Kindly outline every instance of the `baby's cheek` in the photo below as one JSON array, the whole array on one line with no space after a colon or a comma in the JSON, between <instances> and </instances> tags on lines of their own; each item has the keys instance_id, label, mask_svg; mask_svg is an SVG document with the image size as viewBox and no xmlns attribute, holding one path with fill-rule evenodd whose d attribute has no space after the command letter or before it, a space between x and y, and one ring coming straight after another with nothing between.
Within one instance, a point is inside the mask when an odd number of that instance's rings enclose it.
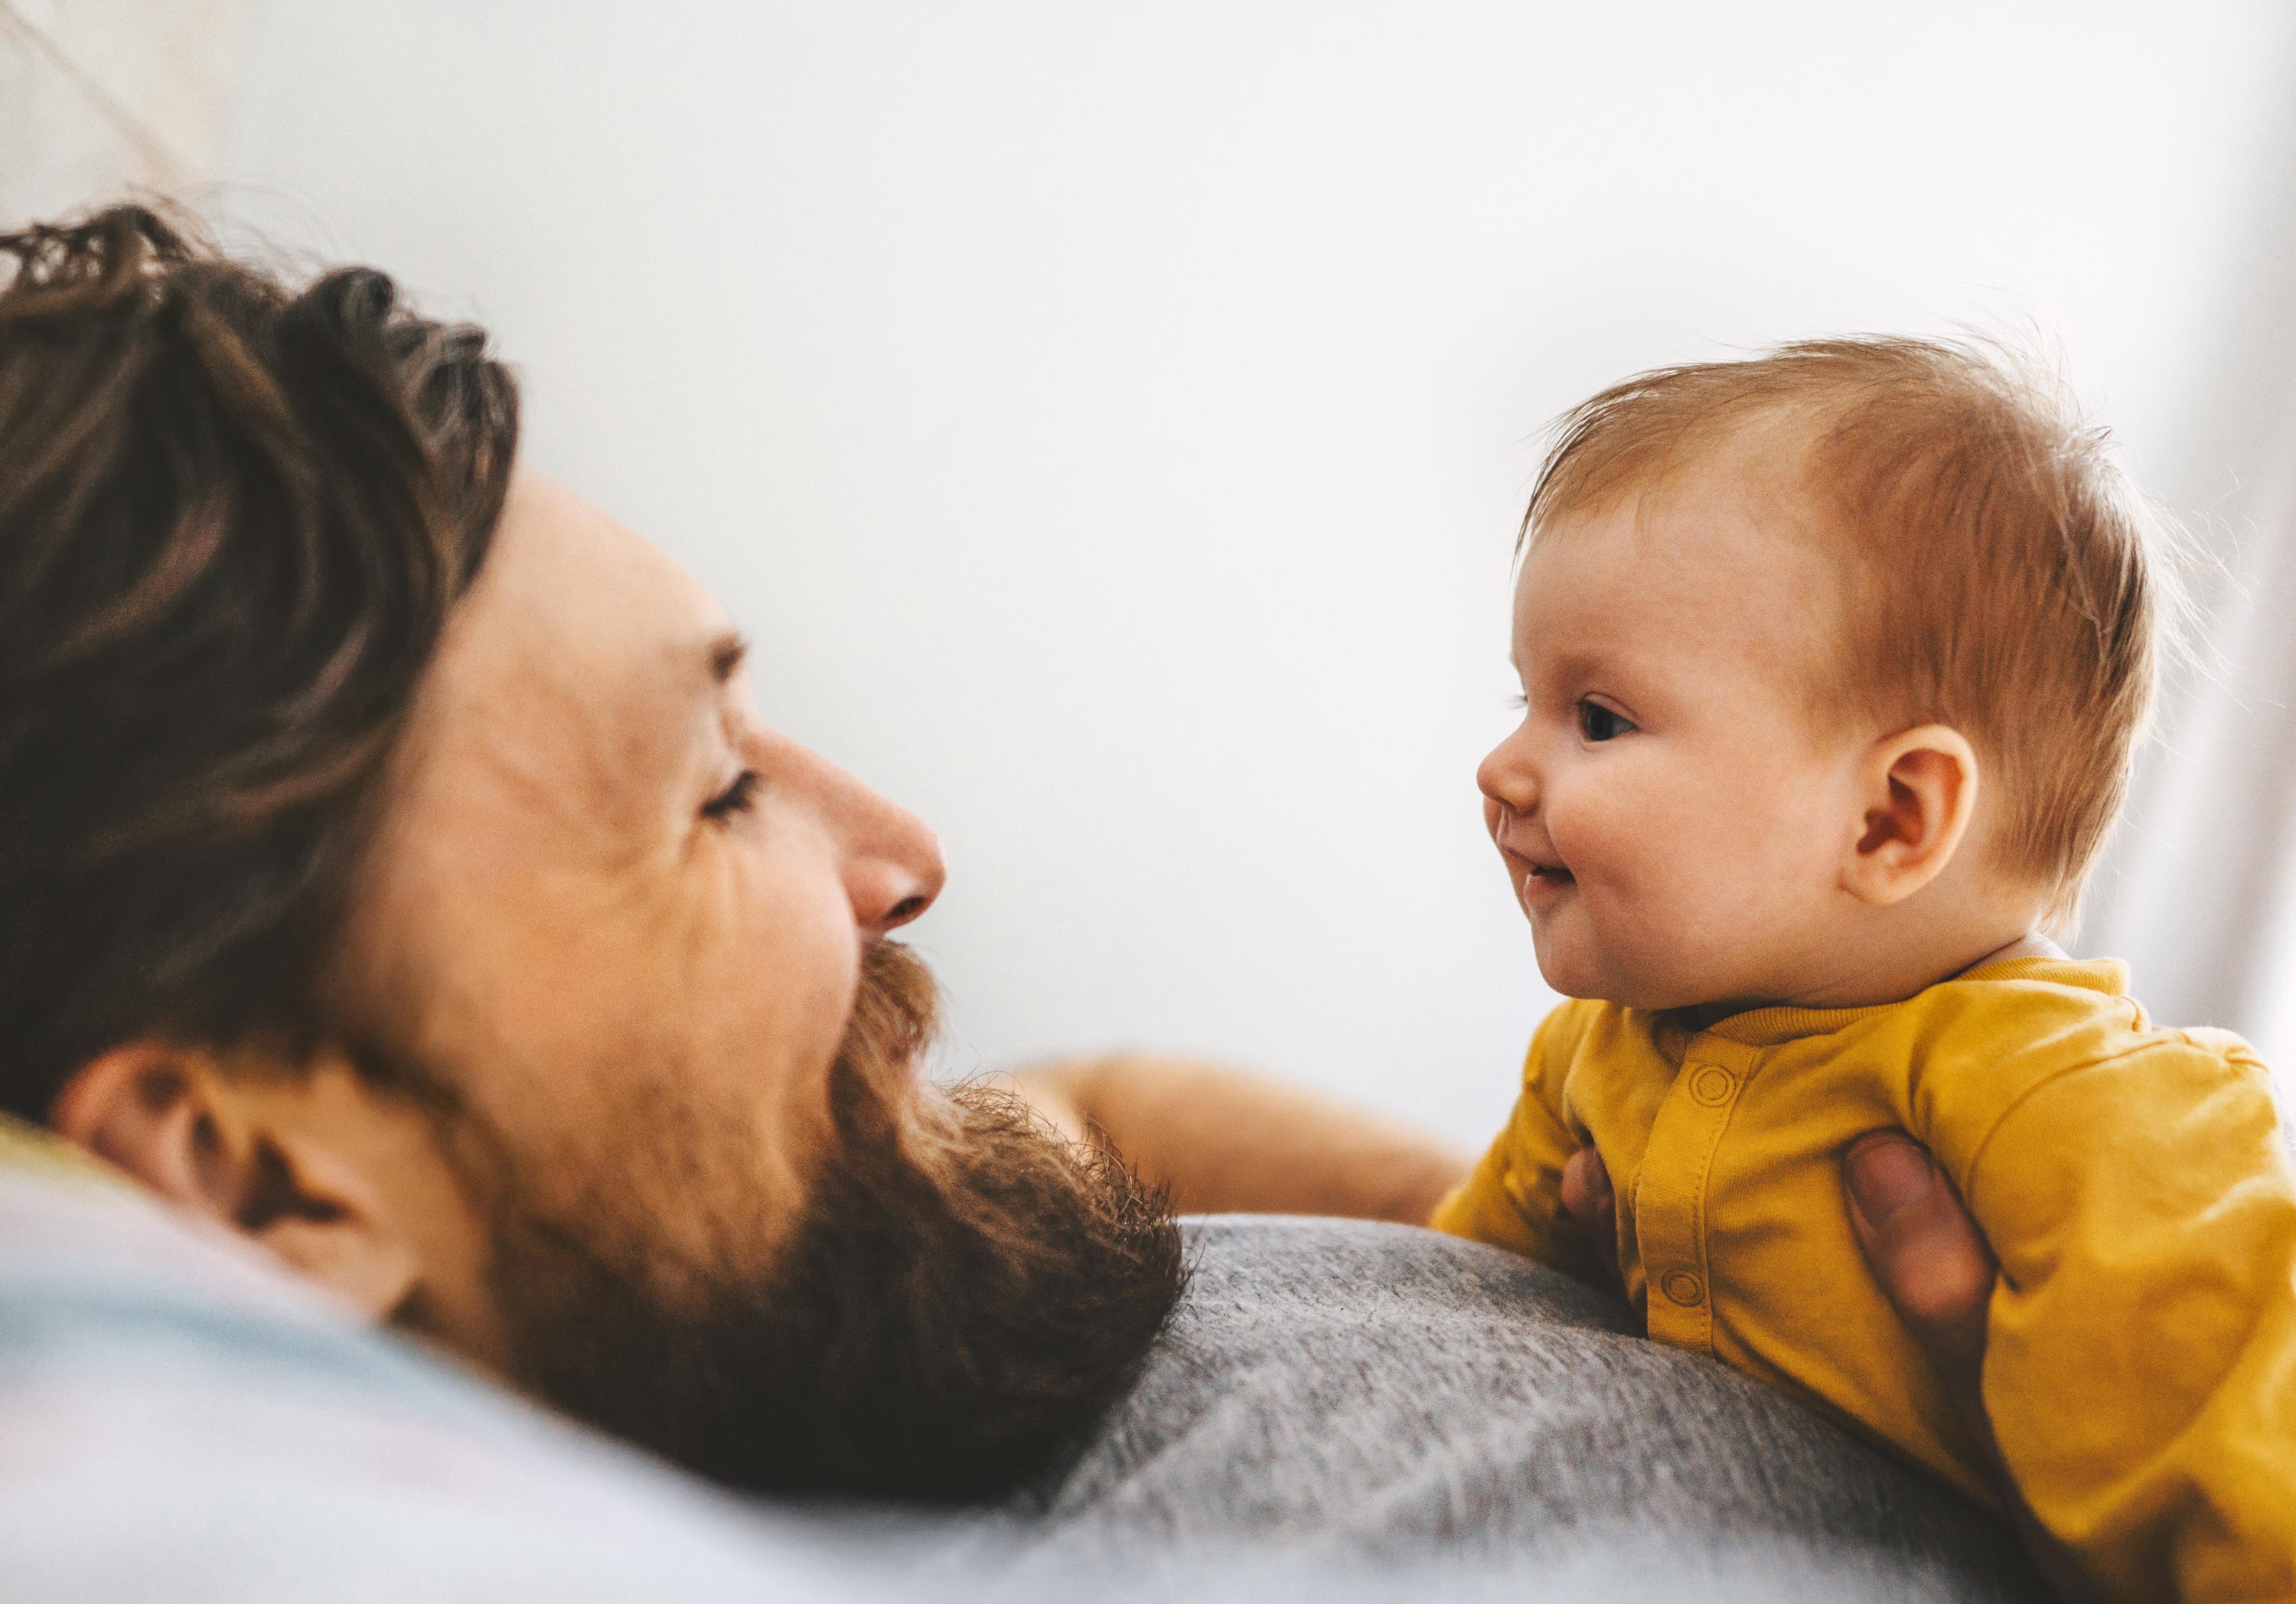
<instances>
[{"instance_id":1,"label":"baby's cheek","mask_svg":"<svg viewBox=\"0 0 2296 1604\"><path fill-rule=\"evenodd\" d=\"M1679 810L1660 807L1638 814L1616 812L1586 820L1578 833L1579 851L1557 841L1578 881L1584 914L1593 933L1620 959L1641 964L1671 962L1702 923L1715 895L1717 873L1725 872L1711 835L1681 816Z\"/></svg>"},{"instance_id":2,"label":"baby's cheek","mask_svg":"<svg viewBox=\"0 0 2296 1604\"><path fill-rule=\"evenodd\" d=\"M1734 860L1757 868L1762 879L1781 890L1825 875L1843 833L1854 821L1854 808L1845 809L1841 819L1833 815L1835 798L1824 775L1784 775L1761 796L1746 798L1742 813L1732 820L1728 851Z\"/></svg>"},{"instance_id":3,"label":"baby's cheek","mask_svg":"<svg viewBox=\"0 0 2296 1604\"><path fill-rule=\"evenodd\" d=\"M1642 796L1637 789L1619 786L1600 796L1555 808L1547 822L1557 849L1581 885L1600 887L1620 895L1644 896L1658 893L1696 868L1710 847L1694 812L1683 807L1676 798Z\"/></svg>"}]
</instances>

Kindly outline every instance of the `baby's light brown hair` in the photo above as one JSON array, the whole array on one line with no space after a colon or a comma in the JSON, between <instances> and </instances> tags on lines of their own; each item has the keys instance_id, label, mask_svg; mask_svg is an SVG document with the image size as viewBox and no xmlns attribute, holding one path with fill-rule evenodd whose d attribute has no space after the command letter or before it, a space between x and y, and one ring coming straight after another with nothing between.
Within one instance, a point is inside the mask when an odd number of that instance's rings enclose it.
<instances>
[{"instance_id":1,"label":"baby's light brown hair","mask_svg":"<svg viewBox=\"0 0 2296 1604\"><path fill-rule=\"evenodd\" d=\"M2169 580L2155 551L2165 532L2059 383L2004 351L1981 343L1863 336L1784 345L1751 359L1669 367L1636 375L1583 402L1561 419L1522 523L1527 544L1565 515L1609 510L1734 448L1800 453L1797 472L1827 534L1846 554L1839 636L1810 689L1817 717L1869 724L1878 735L1934 722L1959 729L1976 749L1998 812L1993 866L2043 888L2054 919L2066 920L2125 797L2131 758L2151 707Z\"/></svg>"}]
</instances>

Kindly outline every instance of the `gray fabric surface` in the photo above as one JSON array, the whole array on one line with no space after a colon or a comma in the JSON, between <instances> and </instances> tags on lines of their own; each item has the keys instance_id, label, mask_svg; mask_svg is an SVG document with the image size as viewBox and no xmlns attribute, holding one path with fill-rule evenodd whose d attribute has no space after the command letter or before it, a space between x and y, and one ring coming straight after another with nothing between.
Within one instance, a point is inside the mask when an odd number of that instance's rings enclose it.
<instances>
[{"instance_id":1,"label":"gray fabric surface","mask_svg":"<svg viewBox=\"0 0 2296 1604\"><path fill-rule=\"evenodd\" d=\"M2006 1526L1792 1402L1716 1363L1631 1336L1632 1313L1560 1274L1499 1250L1410 1228L1356 1222L1218 1216L1191 1222L1194 1281L1176 1324L1134 1391L1081 1454L1007 1514L1034 1567L1097 1567L1250 1549L1255 1565L1298 1562L1336 1572L1422 1567L1542 1577L1541 1597L1653 1597L1686 1580L1730 1596L1885 1597L1978 1600L2042 1596Z\"/></svg>"},{"instance_id":2,"label":"gray fabric surface","mask_svg":"<svg viewBox=\"0 0 2296 1604\"><path fill-rule=\"evenodd\" d=\"M1939 1604L2019 1597L2022 1568L1996 1526L1787 1403L1719 1369L1621 1334L1626 1314L1567 1281L1496 1252L1417 1232L1335 1221L1211 1220L1193 1223L1195 1281L1168 1338L1095 1439L1014 1508L967 1518L746 1506L467 1377L418 1348L360 1325L257 1257L123 1191L0 1174L0 1604L541 1599L575 1603L1068 1604L1080 1596L1127 1604L1400 1604L1404 1600L1932 1600Z\"/></svg>"}]
</instances>

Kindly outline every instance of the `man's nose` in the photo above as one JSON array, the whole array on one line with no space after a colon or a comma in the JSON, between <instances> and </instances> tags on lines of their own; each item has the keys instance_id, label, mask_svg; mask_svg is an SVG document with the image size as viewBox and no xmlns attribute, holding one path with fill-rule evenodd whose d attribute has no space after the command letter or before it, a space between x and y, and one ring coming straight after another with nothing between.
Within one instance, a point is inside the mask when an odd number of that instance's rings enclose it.
<instances>
[{"instance_id":1,"label":"man's nose","mask_svg":"<svg viewBox=\"0 0 2296 1604\"><path fill-rule=\"evenodd\" d=\"M937 835L922 820L840 771L832 771L828 812L840 852L841 876L857 928L869 938L881 937L922 915L939 896L946 880L946 865Z\"/></svg>"}]
</instances>

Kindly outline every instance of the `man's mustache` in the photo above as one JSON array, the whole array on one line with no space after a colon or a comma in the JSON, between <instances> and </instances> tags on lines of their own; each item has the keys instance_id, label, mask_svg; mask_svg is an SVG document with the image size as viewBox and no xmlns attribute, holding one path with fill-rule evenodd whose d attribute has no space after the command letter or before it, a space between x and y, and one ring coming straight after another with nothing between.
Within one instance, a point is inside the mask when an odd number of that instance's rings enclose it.
<instances>
[{"instance_id":1,"label":"man's mustache","mask_svg":"<svg viewBox=\"0 0 2296 1604\"><path fill-rule=\"evenodd\" d=\"M878 940L864 950L855 998L830 1079L830 1101L839 1134L848 1145L886 1140L884 1124L906 1100L908 1087L917 1077L917 1061L939 1029L940 994L930 970L909 948L891 940Z\"/></svg>"}]
</instances>

